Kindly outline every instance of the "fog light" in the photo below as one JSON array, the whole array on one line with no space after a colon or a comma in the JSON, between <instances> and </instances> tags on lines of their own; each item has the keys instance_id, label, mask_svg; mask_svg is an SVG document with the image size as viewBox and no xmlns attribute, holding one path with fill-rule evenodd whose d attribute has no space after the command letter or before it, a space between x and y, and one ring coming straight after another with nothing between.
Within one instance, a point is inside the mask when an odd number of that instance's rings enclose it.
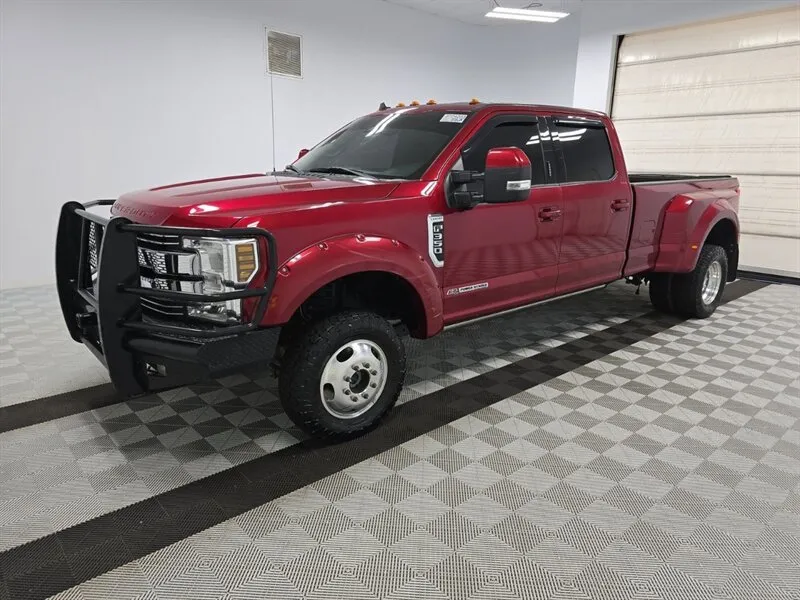
<instances>
[{"instance_id":1,"label":"fog light","mask_svg":"<svg viewBox=\"0 0 800 600\"><path fill-rule=\"evenodd\" d=\"M188 306L188 316L213 321L219 323L232 323L241 321L241 300L230 300L232 301L207 303Z\"/></svg>"}]
</instances>

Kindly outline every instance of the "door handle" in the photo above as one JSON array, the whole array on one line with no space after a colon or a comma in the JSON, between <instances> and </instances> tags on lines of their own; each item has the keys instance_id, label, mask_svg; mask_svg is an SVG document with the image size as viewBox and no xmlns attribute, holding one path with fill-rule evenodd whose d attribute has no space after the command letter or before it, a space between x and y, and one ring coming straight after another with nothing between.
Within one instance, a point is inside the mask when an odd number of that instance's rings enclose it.
<instances>
[{"instance_id":1,"label":"door handle","mask_svg":"<svg viewBox=\"0 0 800 600\"><path fill-rule=\"evenodd\" d=\"M561 217L562 211L557 208L552 207L550 208L545 208L541 209L538 213L539 220L543 222L548 221L553 221Z\"/></svg>"},{"instance_id":2,"label":"door handle","mask_svg":"<svg viewBox=\"0 0 800 600\"><path fill-rule=\"evenodd\" d=\"M630 206L630 202L626 199L620 199L612 201L611 207L613 211L620 211L627 210Z\"/></svg>"}]
</instances>

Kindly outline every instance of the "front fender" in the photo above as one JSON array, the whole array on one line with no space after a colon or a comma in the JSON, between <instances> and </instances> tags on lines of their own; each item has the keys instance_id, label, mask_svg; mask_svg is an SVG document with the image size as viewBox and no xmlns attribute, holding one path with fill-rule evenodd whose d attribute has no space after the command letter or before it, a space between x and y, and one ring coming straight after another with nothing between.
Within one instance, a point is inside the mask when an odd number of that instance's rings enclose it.
<instances>
[{"instance_id":1,"label":"front fender","mask_svg":"<svg viewBox=\"0 0 800 600\"><path fill-rule=\"evenodd\" d=\"M425 312L424 334L428 337L437 333L443 328L443 314L442 295L435 273L423 256L404 243L383 237L358 234L329 239L306 248L285 262L279 269L275 286L264 321L264 325L281 325L289 321L303 302L319 289L336 280L351 274L373 271L390 273L402 278L411 285L418 295Z\"/></svg>"},{"instance_id":2,"label":"front fender","mask_svg":"<svg viewBox=\"0 0 800 600\"><path fill-rule=\"evenodd\" d=\"M738 200L738 195L735 190L716 190L712 192L702 192L678 195L670 203L666 211L655 268L656 272L684 273L692 271L695 267L701 250L709 234L716 224L725 219L732 221L738 236L739 222L735 206Z\"/></svg>"}]
</instances>

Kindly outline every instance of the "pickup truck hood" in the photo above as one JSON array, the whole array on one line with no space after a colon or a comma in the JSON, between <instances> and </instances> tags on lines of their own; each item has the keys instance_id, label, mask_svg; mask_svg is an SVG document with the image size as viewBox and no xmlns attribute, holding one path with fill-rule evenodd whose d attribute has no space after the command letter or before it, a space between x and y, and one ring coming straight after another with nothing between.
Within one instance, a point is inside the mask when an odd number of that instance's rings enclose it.
<instances>
[{"instance_id":1,"label":"pickup truck hood","mask_svg":"<svg viewBox=\"0 0 800 600\"><path fill-rule=\"evenodd\" d=\"M137 223L157 225L167 224L184 226L231 227L240 219L278 212L309 210L323 207L332 203L369 201L385 198L397 187L398 182L355 177L306 176L283 174L250 174L214 179L186 182L123 194L112 207L112 214L128 218Z\"/></svg>"}]
</instances>

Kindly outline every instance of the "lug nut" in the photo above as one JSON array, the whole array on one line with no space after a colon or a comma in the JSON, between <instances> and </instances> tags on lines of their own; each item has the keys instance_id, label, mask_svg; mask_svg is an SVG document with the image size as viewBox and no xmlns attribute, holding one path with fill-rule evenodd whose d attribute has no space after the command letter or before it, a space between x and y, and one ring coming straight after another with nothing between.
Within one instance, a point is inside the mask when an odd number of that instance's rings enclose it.
<instances>
[{"instance_id":1,"label":"lug nut","mask_svg":"<svg viewBox=\"0 0 800 600\"><path fill-rule=\"evenodd\" d=\"M351 391L349 389L345 388L344 387L343 392L346 395L350 395L351 393Z\"/></svg>"},{"instance_id":2,"label":"lug nut","mask_svg":"<svg viewBox=\"0 0 800 600\"><path fill-rule=\"evenodd\" d=\"M364 362L363 364L364 368L368 369L370 368L370 364L368 362Z\"/></svg>"},{"instance_id":3,"label":"lug nut","mask_svg":"<svg viewBox=\"0 0 800 600\"><path fill-rule=\"evenodd\" d=\"M354 371L358 371L359 367L357 365L353 365L352 368Z\"/></svg>"},{"instance_id":4,"label":"lug nut","mask_svg":"<svg viewBox=\"0 0 800 600\"><path fill-rule=\"evenodd\" d=\"M377 370L374 370L374 369L370 371L371 375L375 376L376 374L377 376Z\"/></svg>"},{"instance_id":5,"label":"lug nut","mask_svg":"<svg viewBox=\"0 0 800 600\"><path fill-rule=\"evenodd\" d=\"M367 399L369 398L369 395L367 393L363 393L362 396L362 398Z\"/></svg>"},{"instance_id":6,"label":"lug nut","mask_svg":"<svg viewBox=\"0 0 800 600\"><path fill-rule=\"evenodd\" d=\"M374 382L370 384L370 387L373 388L377 388L377 383L374 383Z\"/></svg>"},{"instance_id":7,"label":"lug nut","mask_svg":"<svg viewBox=\"0 0 800 600\"><path fill-rule=\"evenodd\" d=\"M351 399L353 403L357 403L358 401L358 400L357 396L353 396Z\"/></svg>"},{"instance_id":8,"label":"lug nut","mask_svg":"<svg viewBox=\"0 0 800 600\"><path fill-rule=\"evenodd\" d=\"M344 377L344 381L346 382L350 382L351 380L351 378L349 376L345 375Z\"/></svg>"}]
</instances>

